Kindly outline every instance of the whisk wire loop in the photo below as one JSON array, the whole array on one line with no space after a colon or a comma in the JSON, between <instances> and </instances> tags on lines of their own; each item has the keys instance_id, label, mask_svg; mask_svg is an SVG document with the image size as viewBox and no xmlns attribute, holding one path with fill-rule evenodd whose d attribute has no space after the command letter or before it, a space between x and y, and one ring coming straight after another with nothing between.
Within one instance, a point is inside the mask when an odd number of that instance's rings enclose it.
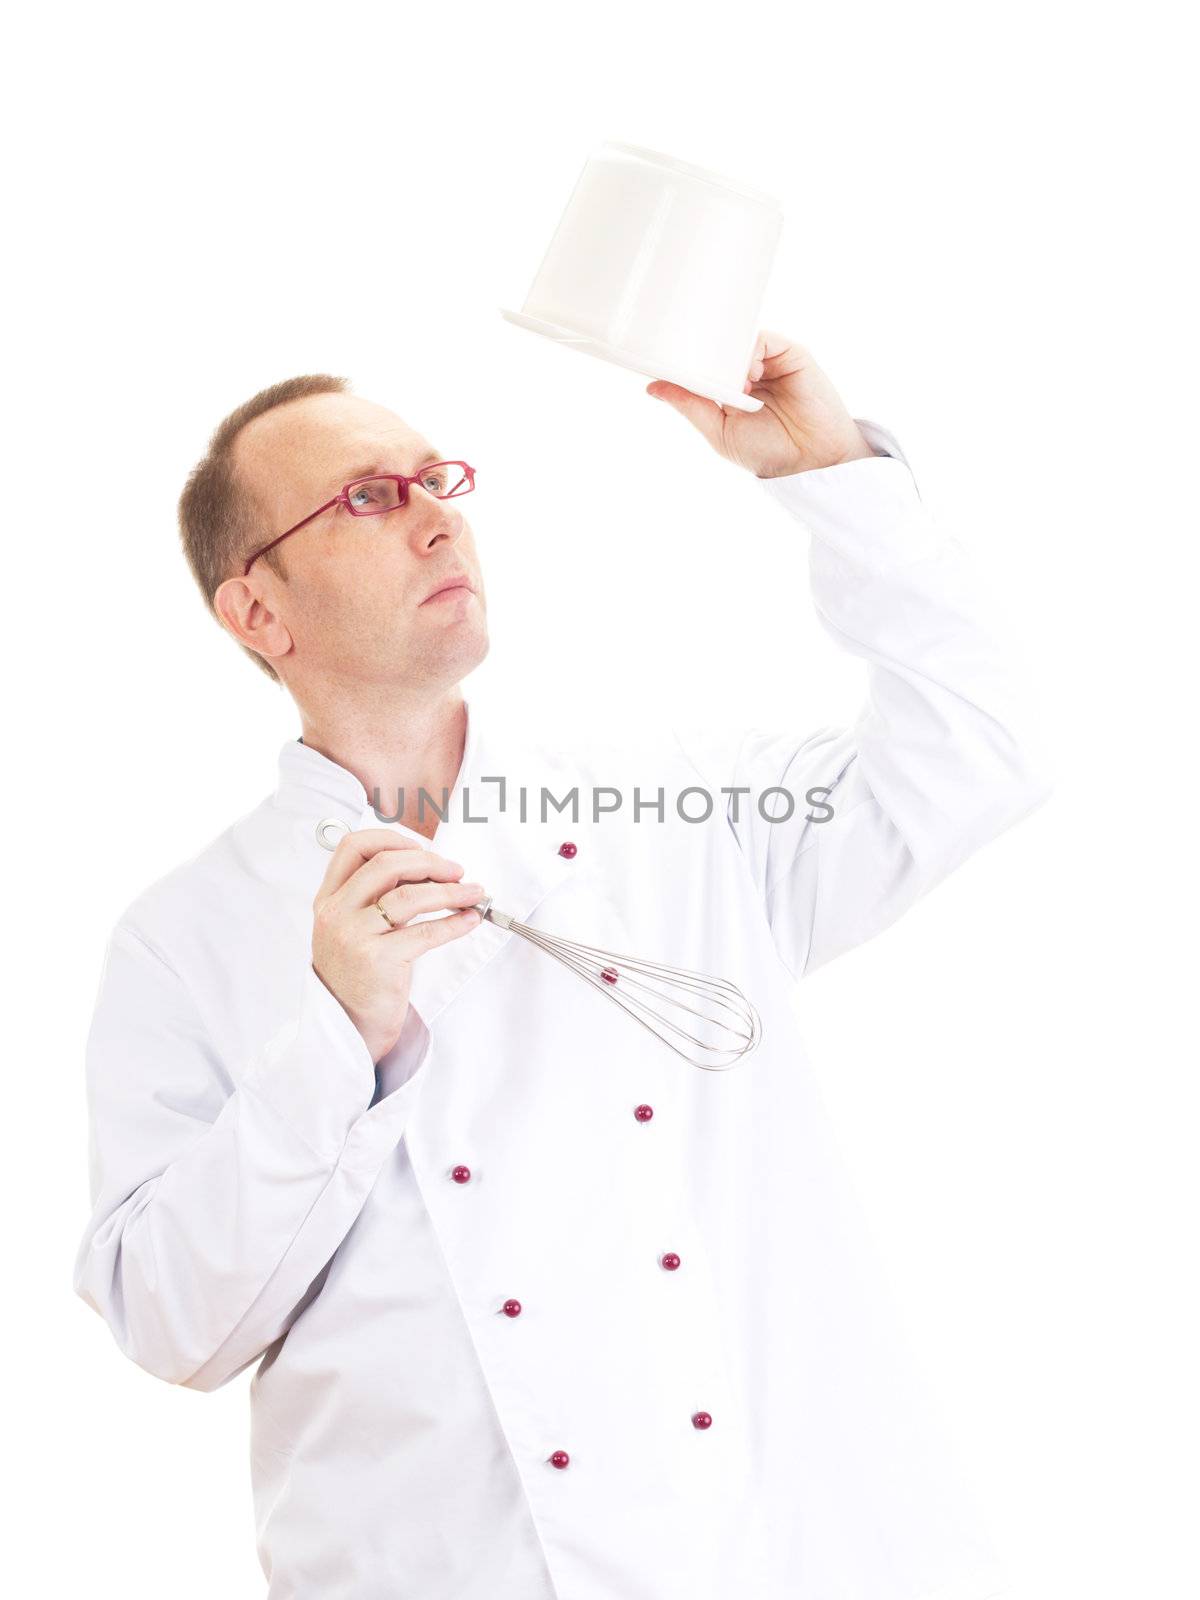
<instances>
[{"instance_id":1,"label":"whisk wire loop","mask_svg":"<svg viewBox=\"0 0 1200 1600\"><path fill-rule=\"evenodd\" d=\"M549 934L493 908L489 899L480 905L481 914L504 929L516 933L570 969L620 1007L677 1054L703 1070L725 1071L756 1047L762 1035L758 1012L733 983L698 972L611 951Z\"/></svg>"}]
</instances>

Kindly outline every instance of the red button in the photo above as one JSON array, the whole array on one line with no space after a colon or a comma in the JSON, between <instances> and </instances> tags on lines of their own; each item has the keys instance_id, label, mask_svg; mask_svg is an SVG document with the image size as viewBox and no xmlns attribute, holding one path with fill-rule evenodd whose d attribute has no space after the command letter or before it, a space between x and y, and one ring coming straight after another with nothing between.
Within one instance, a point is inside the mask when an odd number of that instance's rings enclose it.
<instances>
[{"instance_id":1,"label":"red button","mask_svg":"<svg viewBox=\"0 0 1200 1600\"><path fill-rule=\"evenodd\" d=\"M566 1468L569 1464L570 1459L568 1453L561 1450L554 1452L549 1459L551 1464L555 1467L561 1469Z\"/></svg>"},{"instance_id":2,"label":"red button","mask_svg":"<svg viewBox=\"0 0 1200 1600\"><path fill-rule=\"evenodd\" d=\"M661 1259L661 1264L663 1268L669 1271L674 1271L680 1266L681 1262L679 1255L673 1252L664 1254Z\"/></svg>"},{"instance_id":3,"label":"red button","mask_svg":"<svg viewBox=\"0 0 1200 1600\"><path fill-rule=\"evenodd\" d=\"M618 972L613 967L606 967L601 970L601 976L604 981L610 984L616 984L618 981Z\"/></svg>"},{"instance_id":4,"label":"red button","mask_svg":"<svg viewBox=\"0 0 1200 1600\"><path fill-rule=\"evenodd\" d=\"M641 1122L648 1122L654 1115L653 1108L648 1104L640 1104L634 1110L634 1114L636 1119Z\"/></svg>"},{"instance_id":5,"label":"red button","mask_svg":"<svg viewBox=\"0 0 1200 1600\"><path fill-rule=\"evenodd\" d=\"M577 846L572 842L568 841L561 844L559 848L559 855L568 859L574 858L577 852Z\"/></svg>"},{"instance_id":6,"label":"red button","mask_svg":"<svg viewBox=\"0 0 1200 1600\"><path fill-rule=\"evenodd\" d=\"M712 1423L712 1418L709 1413L702 1411L693 1415L692 1420L693 1426L700 1431L709 1428Z\"/></svg>"},{"instance_id":7,"label":"red button","mask_svg":"<svg viewBox=\"0 0 1200 1600\"><path fill-rule=\"evenodd\" d=\"M512 1299L508 1299L504 1304L502 1308L505 1315L511 1318L518 1316L521 1312L522 1308L521 1304L518 1300Z\"/></svg>"},{"instance_id":8,"label":"red button","mask_svg":"<svg viewBox=\"0 0 1200 1600\"><path fill-rule=\"evenodd\" d=\"M464 1165L459 1165L454 1168L451 1174L454 1181L458 1183L463 1184L470 1180L471 1174L470 1169Z\"/></svg>"}]
</instances>

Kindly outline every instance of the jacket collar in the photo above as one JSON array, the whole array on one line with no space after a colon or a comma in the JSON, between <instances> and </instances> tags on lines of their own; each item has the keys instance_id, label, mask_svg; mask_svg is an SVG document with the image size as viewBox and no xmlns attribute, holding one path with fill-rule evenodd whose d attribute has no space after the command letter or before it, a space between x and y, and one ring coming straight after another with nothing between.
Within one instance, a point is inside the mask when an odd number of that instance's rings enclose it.
<instances>
[{"instance_id":1,"label":"jacket collar","mask_svg":"<svg viewBox=\"0 0 1200 1600\"><path fill-rule=\"evenodd\" d=\"M273 799L278 807L295 815L307 816L314 803L326 803L329 817L337 817L353 827L364 826L359 820L365 812L371 815L373 826L385 825L375 813L362 783L355 774L296 738L285 743L279 752L276 790ZM455 783L456 793L475 761L478 715L472 712L471 703L465 700L466 732L463 757ZM389 796L381 798L381 809L386 813Z\"/></svg>"},{"instance_id":2,"label":"jacket collar","mask_svg":"<svg viewBox=\"0 0 1200 1600\"><path fill-rule=\"evenodd\" d=\"M463 758L446 809L431 840L399 824L382 822L358 777L297 739L281 748L274 804L296 823L301 854L311 854L310 872L319 879L329 858L317 839L317 825L332 819L354 830L385 827L463 866L465 879L481 882L497 908L524 923L544 897L572 871L572 859L560 854L560 845L592 830L584 817L578 824L548 808L546 821L541 819L540 791L543 784L560 798L577 780L559 757L527 746L491 719L485 732L478 702L466 703L467 727ZM472 932L426 952L414 963L410 1001L428 1027L484 965L499 955L514 936L485 920ZM521 820L521 788L527 795L526 820ZM380 809L387 813L389 797L384 796Z\"/></svg>"}]
</instances>

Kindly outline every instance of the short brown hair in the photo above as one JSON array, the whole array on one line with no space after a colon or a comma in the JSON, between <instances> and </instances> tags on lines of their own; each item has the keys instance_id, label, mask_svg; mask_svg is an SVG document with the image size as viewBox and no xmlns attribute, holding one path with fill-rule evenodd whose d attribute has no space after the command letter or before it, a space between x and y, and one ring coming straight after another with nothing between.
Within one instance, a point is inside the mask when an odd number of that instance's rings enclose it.
<instances>
[{"instance_id":1,"label":"short brown hair","mask_svg":"<svg viewBox=\"0 0 1200 1600\"><path fill-rule=\"evenodd\" d=\"M205 456L192 468L178 503L180 537L188 564L210 610L214 612L213 599L218 587L250 553L255 535L252 504L246 487L237 480L231 450L241 430L253 420L282 404L317 394L346 392L350 380L324 373L291 378L265 388L230 413L213 432ZM238 642L240 647L276 682L279 677L265 657ZM261 558L279 574L284 574L282 559L276 549Z\"/></svg>"}]
</instances>

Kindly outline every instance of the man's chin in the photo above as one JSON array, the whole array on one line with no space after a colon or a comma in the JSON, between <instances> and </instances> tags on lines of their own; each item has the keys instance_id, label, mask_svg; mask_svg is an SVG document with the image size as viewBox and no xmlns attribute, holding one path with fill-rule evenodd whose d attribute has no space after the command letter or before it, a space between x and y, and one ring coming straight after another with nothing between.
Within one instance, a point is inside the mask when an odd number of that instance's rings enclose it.
<instances>
[{"instance_id":1,"label":"man's chin","mask_svg":"<svg viewBox=\"0 0 1200 1600\"><path fill-rule=\"evenodd\" d=\"M424 641L422 647L415 648L412 641L399 654L403 663L401 675L410 683L416 675L429 681L456 682L477 667L488 653L491 644L485 627L449 630L436 641Z\"/></svg>"}]
</instances>

